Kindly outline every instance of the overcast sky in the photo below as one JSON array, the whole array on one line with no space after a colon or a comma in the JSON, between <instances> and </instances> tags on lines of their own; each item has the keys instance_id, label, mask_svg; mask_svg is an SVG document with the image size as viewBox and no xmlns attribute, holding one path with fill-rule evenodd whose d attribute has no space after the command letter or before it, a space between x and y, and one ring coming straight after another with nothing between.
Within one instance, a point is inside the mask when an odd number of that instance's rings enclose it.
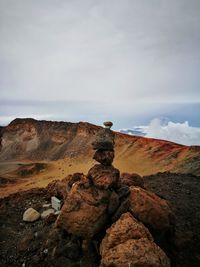
<instances>
[{"instance_id":1,"label":"overcast sky","mask_svg":"<svg viewBox=\"0 0 200 267\"><path fill-rule=\"evenodd\" d=\"M0 124L6 124L16 117L33 117L39 119L50 119L70 121L88 121L93 123L100 124L106 119L113 120L116 127L120 128L147 123L153 118L166 117L175 122L182 122L187 121L194 126L200 126L200 0L194 0L29 0L0 0Z\"/></svg>"}]
</instances>

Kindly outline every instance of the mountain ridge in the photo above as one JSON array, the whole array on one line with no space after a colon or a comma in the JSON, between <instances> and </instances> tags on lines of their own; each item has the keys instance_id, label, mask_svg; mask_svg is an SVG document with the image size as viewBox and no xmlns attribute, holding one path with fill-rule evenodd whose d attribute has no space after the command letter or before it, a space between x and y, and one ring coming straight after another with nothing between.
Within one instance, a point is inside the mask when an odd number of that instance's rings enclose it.
<instances>
[{"instance_id":1,"label":"mountain ridge","mask_svg":"<svg viewBox=\"0 0 200 267\"><path fill-rule=\"evenodd\" d=\"M3 127L0 132L1 138L0 161L43 160L53 161L68 158L75 160L86 161L91 157L93 152L91 144L101 127L87 122L72 123L72 122L36 120L31 118L21 119L17 118L11 122L8 126ZM116 158L114 163L121 169L130 169L143 175L152 174L161 171L167 171L188 173L192 173L196 175L200 175L200 146L188 146L178 144L168 141L138 136L133 136L117 132L115 132L115 144Z\"/></svg>"}]
</instances>

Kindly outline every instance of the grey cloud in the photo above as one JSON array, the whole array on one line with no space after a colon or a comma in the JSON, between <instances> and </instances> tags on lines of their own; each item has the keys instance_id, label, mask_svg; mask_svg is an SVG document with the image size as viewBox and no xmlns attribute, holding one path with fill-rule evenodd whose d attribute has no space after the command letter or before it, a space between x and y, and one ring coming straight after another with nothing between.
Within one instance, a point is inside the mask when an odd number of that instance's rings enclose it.
<instances>
[{"instance_id":1,"label":"grey cloud","mask_svg":"<svg viewBox=\"0 0 200 267\"><path fill-rule=\"evenodd\" d=\"M33 0L0 0L0 69L1 73L0 82L0 97L4 103L6 98L19 104L12 104L12 112L18 114L36 114L34 111L36 106L38 114L49 115L51 110L58 117L66 116L77 119L85 118L95 121L110 116L121 118L131 116L145 117L150 113L155 113L153 108L154 102L162 114L162 103L175 103L200 102L199 78L200 60L200 2L196 0L162 0L136 0L104 0L100 1L84 0L62 0L58 1L46 0L41 1ZM4 106L0 111L5 115L9 113L9 108ZM55 107L50 109L49 103ZM38 104L45 102L44 106ZM152 107L152 112L147 107Z\"/></svg>"}]
</instances>

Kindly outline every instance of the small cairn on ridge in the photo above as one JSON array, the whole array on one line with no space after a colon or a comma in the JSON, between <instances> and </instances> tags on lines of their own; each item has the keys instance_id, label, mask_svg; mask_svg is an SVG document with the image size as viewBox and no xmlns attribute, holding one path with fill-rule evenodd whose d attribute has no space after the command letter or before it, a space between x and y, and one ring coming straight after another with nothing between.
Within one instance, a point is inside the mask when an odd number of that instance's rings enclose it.
<instances>
[{"instance_id":1,"label":"small cairn on ridge","mask_svg":"<svg viewBox=\"0 0 200 267\"><path fill-rule=\"evenodd\" d=\"M104 124L105 128L100 131L96 139L92 144L94 150L96 150L96 151L93 158L94 159L104 165L107 166L111 165L113 161L114 157L114 133L110 130L113 124L112 122L104 122Z\"/></svg>"},{"instance_id":2,"label":"small cairn on ridge","mask_svg":"<svg viewBox=\"0 0 200 267\"><path fill-rule=\"evenodd\" d=\"M119 170L115 169L112 165L112 164L114 157L114 134L111 130L112 124L113 126L112 122L104 122L104 124L105 128L101 129L98 133L96 137L96 139L92 144L94 150L96 150L96 151L93 157L96 161L100 163L95 165L90 169L88 173L88 177L93 185L100 189L114 189L118 188L120 175Z\"/></svg>"}]
</instances>

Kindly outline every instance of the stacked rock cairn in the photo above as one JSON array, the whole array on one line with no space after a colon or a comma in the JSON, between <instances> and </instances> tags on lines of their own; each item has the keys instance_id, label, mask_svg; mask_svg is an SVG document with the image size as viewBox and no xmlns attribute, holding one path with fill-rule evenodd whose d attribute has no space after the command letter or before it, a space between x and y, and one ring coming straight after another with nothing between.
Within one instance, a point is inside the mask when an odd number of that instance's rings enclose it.
<instances>
[{"instance_id":1,"label":"stacked rock cairn","mask_svg":"<svg viewBox=\"0 0 200 267\"><path fill-rule=\"evenodd\" d=\"M95 152L93 157L98 163L89 170L87 175L77 173L70 176L68 180L68 188L64 198L64 204L58 217L55 223L56 228L64 232L70 240L60 238L61 242L52 249L51 258L53 262L61 258L73 260L69 265L61 265L64 266L96 266L105 267L114 266L118 267L139 266L170 267L170 262L165 253L153 241L153 237L142 222L159 230L168 229L170 223L169 219L171 212L166 202L154 194L143 189L138 183L139 176L132 176L126 173L120 177L120 171L112 166L114 155L115 133L111 130L112 122L104 122L105 127L99 130L92 145ZM96 259L94 255L100 255L102 260ZM92 254L94 247L96 247L96 252ZM72 265L73 262L81 265ZM133 178L136 177L136 185ZM59 188L63 186L59 184Z\"/></svg>"},{"instance_id":2,"label":"stacked rock cairn","mask_svg":"<svg viewBox=\"0 0 200 267\"><path fill-rule=\"evenodd\" d=\"M94 150L96 150L96 151L93 158L98 162L106 166L112 165L112 164L114 157L114 134L111 130L111 128L113 124L112 122L104 122L104 124L105 128L100 131L96 139L92 144Z\"/></svg>"}]
</instances>

